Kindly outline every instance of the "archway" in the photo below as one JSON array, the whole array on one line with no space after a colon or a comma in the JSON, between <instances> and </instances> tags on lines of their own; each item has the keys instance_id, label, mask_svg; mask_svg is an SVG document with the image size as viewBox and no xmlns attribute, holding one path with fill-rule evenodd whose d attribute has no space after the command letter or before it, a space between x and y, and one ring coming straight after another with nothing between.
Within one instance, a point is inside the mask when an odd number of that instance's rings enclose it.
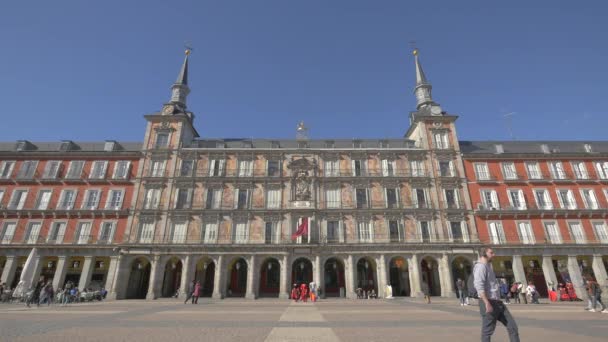
<instances>
[{"instance_id":1,"label":"archway","mask_svg":"<svg viewBox=\"0 0 608 342\"><path fill-rule=\"evenodd\" d=\"M455 258L452 262L451 266L452 278L455 285L459 278L463 281L464 285L464 294L468 294L467 281L472 272L472 265L469 259L460 256ZM454 286L457 296L458 292L456 286ZM504 281L510 284L506 279Z\"/></svg>"},{"instance_id":2,"label":"archway","mask_svg":"<svg viewBox=\"0 0 608 342\"><path fill-rule=\"evenodd\" d=\"M280 277L281 267L279 262L274 258L268 258L262 263L260 271L260 276L259 293L260 297L278 297L280 289Z\"/></svg>"},{"instance_id":3,"label":"archway","mask_svg":"<svg viewBox=\"0 0 608 342\"><path fill-rule=\"evenodd\" d=\"M374 260L366 257L362 257L357 263L357 279L356 286L364 291L369 291L374 290L377 295L378 293L376 271L376 264Z\"/></svg>"},{"instance_id":4,"label":"archway","mask_svg":"<svg viewBox=\"0 0 608 342\"><path fill-rule=\"evenodd\" d=\"M42 262L42 266L40 274L39 279L44 280L45 283L49 281L53 281L56 270L58 259L57 257L46 257L40 262Z\"/></svg>"},{"instance_id":5,"label":"archway","mask_svg":"<svg viewBox=\"0 0 608 342\"><path fill-rule=\"evenodd\" d=\"M174 296L180 287L182 271L182 263L180 259L176 257L172 257L166 264L165 267L162 285L161 296L166 298Z\"/></svg>"},{"instance_id":6,"label":"archway","mask_svg":"<svg viewBox=\"0 0 608 342\"><path fill-rule=\"evenodd\" d=\"M149 282L151 266L150 262L146 258L142 257L138 257L132 262L130 275L126 293L126 299L145 299L148 291Z\"/></svg>"},{"instance_id":7,"label":"archway","mask_svg":"<svg viewBox=\"0 0 608 342\"><path fill-rule=\"evenodd\" d=\"M552 256L552 263L558 284L554 284L555 287L558 288L560 283L564 285L567 283L572 282L568 269L567 265L568 263L567 256Z\"/></svg>"},{"instance_id":8,"label":"archway","mask_svg":"<svg viewBox=\"0 0 608 342\"><path fill-rule=\"evenodd\" d=\"M230 263L228 267L230 276L228 280L227 295L229 297L244 297L246 293L247 279L247 274L248 266L246 261L242 258L237 258Z\"/></svg>"},{"instance_id":9,"label":"archway","mask_svg":"<svg viewBox=\"0 0 608 342\"><path fill-rule=\"evenodd\" d=\"M311 261L305 258L298 258L293 262L292 267L292 284L303 284L301 283L309 284L312 280L312 265Z\"/></svg>"},{"instance_id":10,"label":"archway","mask_svg":"<svg viewBox=\"0 0 608 342\"><path fill-rule=\"evenodd\" d=\"M65 278L63 284L59 284L62 287L69 282L73 282L72 283L74 287L78 287L79 285L82 272L84 265L84 257L76 256L77 257L72 257L68 259L68 261Z\"/></svg>"},{"instance_id":11,"label":"archway","mask_svg":"<svg viewBox=\"0 0 608 342\"><path fill-rule=\"evenodd\" d=\"M323 292L326 297L338 297L345 296L345 287L344 266L341 260L337 258L330 258L325 262L324 269L324 283Z\"/></svg>"},{"instance_id":12,"label":"archway","mask_svg":"<svg viewBox=\"0 0 608 342\"><path fill-rule=\"evenodd\" d=\"M547 284L542 267L542 257L531 256L529 257L523 257L522 260L527 281L528 285L533 284L541 297L548 297L548 291Z\"/></svg>"},{"instance_id":13,"label":"archway","mask_svg":"<svg viewBox=\"0 0 608 342\"><path fill-rule=\"evenodd\" d=\"M588 279L586 278L590 277L594 280L597 281L592 265L593 261L592 257L588 256L577 256L577 260L583 279Z\"/></svg>"},{"instance_id":14,"label":"archway","mask_svg":"<svg viewBox=\"0 0 608 342\"><path fill-rule=\"evenodd\" d=\"M110 257L98 257L95 258L93 270L90 282L89 287L95 290L98 290L104 287L106 283L109 264L110 264Z\"/></svg>"},{"instance_id":15,"label":"archway","mask_svg":"<svg viewBox=\"0 0 608 342\"><path fill-rule=\"evenodd\" d=\"M437 261L430 257L425 257L421 262L422 287L428 286L430 296L441 296L441 287L439 275L438 265Z\"/></svg>"},{"instance_id":16,"label":"archway","mask_svg":"<svg viewBox=\"0 0 608 342\"><path fill-rule=\"evenodd\" d=\"M512 266L512 258L510 257L499 256L495 256L491 262L497 278L497 280L504 280L507 284L512 285L515 281L514 274ZM465 288L466 286L466 279L465 281Z\"/></svg>"},{"instance_id":17,"label":"archway","mask_svg":"<svg viewBox=\"0 0 608 342\"><path fill-rule=\"evenodd\" d=\"M10 284L10 288L14 289L18 284L25 264L27 257L19 257L17 261L17 265L14 276L13 277L12 283Z\"/></svg>"},{"instance_id":18,"label":"archway","mask_svg":"<svg viewBox=\"0 0 608 342\"><path fill-rule=\"evenodd\" d=\"M410 296L411 290L409 280L409 269L407 261L401 257L395 257L390 260L389 265L389 277L390 281L389 285L391 285L392 289L392 296Z\"/></svg>"},{"instance_id":19,"label":"archway","mask_svg":"<svg viewBox=\"0 0 608 342\"><path fill-rule=\"evenodd\" d=\"M194 280L199 281L201 285L202 291L201 297L210 297L213 295L215 271L215 264L212 259L208 258L202 258L196 264ZM184 286L189 286L189 284L185 284Z\"/></svg>"}]
</instances>

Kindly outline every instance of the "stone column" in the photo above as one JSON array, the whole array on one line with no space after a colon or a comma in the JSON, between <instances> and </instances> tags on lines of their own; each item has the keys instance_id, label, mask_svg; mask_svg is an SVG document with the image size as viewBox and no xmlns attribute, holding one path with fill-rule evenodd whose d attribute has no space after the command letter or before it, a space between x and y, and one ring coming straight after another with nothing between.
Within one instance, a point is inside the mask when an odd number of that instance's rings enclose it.
<instances>
[{"instance_id":1,"label":"stone column","mask_svg":"<svg viewBox=\"0 0 608 342\"><path fill-rule=\"evenodd\" d=\"M378 281L378 292L377 294L379 298L383 298L386 297L387 274L386 269L386 265L385 256L386 255L382 254L380 256L376 258Z\"/></svg>"},{"instance_id":2,"label":"stone column","mask_svg":"<svg viewBox=\"0 0 608 342\"><path fill-rule=\"evenodd\" d=\"M608 286L608 275L605 267L603 262L602 255L593 255L592 267L597 281L601 286ZM608 296L607 292L604 296Z\"/></svg>"},{"instance_id":3,"label":"stone column","mask_svg":"<svg viewBox=\"0 0 608 342\"><path fill-rule=\"evenodd\" d=\"M79 291L80 290L85 289L89 284L92 274L94 267L94 262L93 264L94 257L92 256L85 256L82 270L78 286Z\"/></svg>"},{"instance_id":4,"label":"stone column","mask_svg":"<svg viewBox=\"0 0 608 342\"><path fill-rule=\"evenodd\" d=\"M411 258L409 258L408 262L410 286L411 291L410 296L413 297L423 297L424 295L422 292L420 272L420 266L417 255L413 254Z\"/></svg>"},{"instance_id":5,"label":"stone column","mask_svg":"<svg viewBox=\"0 0 608 342\"><path fill-rule=\"evenodd\" d=\"M584 285L582 275L578 263L578 261L575 255L568 255L568 271L574 287L577 297L584 300L587 298L587 293Z\"/></svg>"},{"instance_id":6,"label":"stone column","mask_svg":"<svg viewBox=\"0 0 608 342\"><path fill-rule=\"evenodd\" d=\"M0 280L1 283L5 283L10 287L12 282L13 282L17 266L18 261L18 257L14 256L7 256L6 260Z\"/></svg>"},{"instance_id":7,"label":"stone column","mask_svg":"<svg viewBox=\"0 0 608 342\"><path fill-rule=\"evenodd\" d=\"M281 263L280 278L280 283L279 298L283 299L287 299L289 298L289 294L290 288L288 279L288 256L284 255Z\"/></svg>"},{"instance_id":8,"label":"stone column","mask_svg":"<svg viewBox=\"0 0 608 342\"><path fill-rule=\"evenodd\" d=\"M110 262L108 266L107 274L106 279L104 286L107 292L108 290L108 295L105 297L107 298L110 294L111 289L113 285L115 275L118 264L118 261L119 257L117 256L111 256L110 258Z\"/></svg>"},{"instance_id":9,"label":"stone column","mask_svg":"<svg viewBox=\"0 0 608 342\"><path fill-rule=\"evenodd\" d=\"M122 254L119 254L117 258L115 263L114 270L112 270L112 263L114 260L113 258L108 273L108 279L106 283L107 288L110 288L107 298L115 300L121 297L118 294L119 289L121 289L120 284L124 283L124 278L128 279L130 274L129 269L125 268L124 261L125 259ZM112 278L110 278L110 274L112 274Z\"/></svg>"},{"instance_id":10,"label":"stone column","mask_svg":"<svg viewBox=\"0 0 608 342\"><path fill-rule=\"evenodd\" d=\"M158 285L157 283L158 275L160 272L161 267L160 266L160 255L154 255L151 264L151 269L149 282L149 286L147 294L146 299L155 299L158 297L157 294Z\"/></svg>"},{"instance_id":11,"label":"stone column","mask_svg":"<svg viewBox=\"0 0 608 342\"><path fill-rule=\"evenodd\" d=\"M42 256L38 255L34 260L34 265L33 263L34 271L31 281L32 286L35 286L36 284L40 279L40 275L42 268Z\"/></svg>"},{"instance_id":12,"label":"stone column","mask_svg":"<svg viewBox=\"0 0 608 342\"><path fill-rule=\"evenodd\" d=\"M355 286L355 277L356 277L355 273L353 257L352 255L348 255L347 260L346 271L345 269L346 275L346 288L345 290L346 294L345 294L347 298L356 299Z\"/></svg>"},{"instance_id":13,"label":"stone column","mask_svg":"<svg viewBox=\"0 0 608 342\"><path fill-rule=\"evenodd\" d=\"M313 281L317 284L317 288L321 287L321 284L323 284L323 273L321 267L321 258L318 254L315 258L314 270L314 274Z\"/></svg>"},{"instance_id":14,"label":"stone column","mask_svg":"<svg viewBox=\"0 0 608 342\"><path fill-rule=\"evenodd\" d=\"M180 289L180 298L185 299L188 294L189 283L191 282L193 273L191 269L192 267L191 263L192 259L190 255L186 255L186 256L182 265L182 269Z\"/></svg>"},{"instance_id":15,"label":"stone column","mask_svg":"<svg viewBox=\"0 0 608 342\"><path fill-rule=\"evenodd\" d=\"M553 265L552 258L550 255L543 255L542 266L544 276L547 283L547 286L550 291L551 289L551 285L550 287L549 283L553 283L553 288L557 289L557 285L558 285L557 279Z\"/></svg>"},{"instance_id":16,"label":"stone column","mask_svg":"<svg viewBox=\"0 0 608 342\"><path fill-rule=\"evenodd\" d=\"M52 285L54 290L56 291L63 287L65 279L67 268L67 256L59 256L58 259L55 272L53 278L53 280Z\"/></svg>"},{"instance_id":17,"label":"stone column","mask_svg":"<svg viewBox=\"0 0 608 342\"><path fill-rule=\"evenodd\" d=\"M223 291L224 291L223 276L224 271L223 268L224 268L223 263L223 257L224 256L220 255L217 260L215 267L214 284L214 288L212 297L217 299L221 299L224 298Z\"/></svg>"},{"instance_id":18,"label":"stone column","mask_svg":"<svg viewBox=\"0 0 608 342\"><path fill-rule=\"evenodd\" d=\"M524 290L527 285L527 280L526 278L521 255L515 255L513 256L512 267L513 271L515 280L517 282L521 282Z\"/></svg>"},{"instance_id":19,"label":"stone column","mask_svg":"<svg viewBox=\"0 0 608 342\"><path fill-rule=\"evenodd\" d=\"M453 278L449 261L449 256L445 252L440 260L440 277L442 285L442 297L448 297L452 298L456 297Z\"/></svg>"},{"instance_id":20,"label":"stone column","mask_svg":"<svg viewBox=\"0 0 608 342\"><path fill-rule=\"evenodd\" d=\"M256 299L256 287L257 287L255 283L256 277L255 275L257 272L256 260L255 255L251 255L249 261L247 278L247 282L246 293L245 297L249 299Z\"/></svg>"}]
</instances>

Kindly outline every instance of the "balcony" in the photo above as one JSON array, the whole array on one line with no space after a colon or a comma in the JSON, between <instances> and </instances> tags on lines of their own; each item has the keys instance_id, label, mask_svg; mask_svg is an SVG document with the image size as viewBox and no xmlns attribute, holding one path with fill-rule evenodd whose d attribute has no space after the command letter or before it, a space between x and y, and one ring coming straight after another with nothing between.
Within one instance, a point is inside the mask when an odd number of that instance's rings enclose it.
<instances>
[{"instance_id":1,"label":"balcony","mask_svg":"<svg viewBox=\"0 0 608 342\"><path fill-rule=\"evenodd\" d=\"M585 214L602 213L604 211L608 210L608 208L601 206L598 202L588 208L580 208L571 203L566 203L563 208L550 205L540 206L536 204L526 204L526 206L516 207L508 205L505 206L501 205L494 205L478 203L474 212L488 214L515 214L515 215L524 213L529 214L535 214L550 213L558 215L579 214Z\"/></svg>"},{"instance_id":2,"label":"balcony","mask_svg":"<svg viewBox=\"0 0 608 342\"><path fill-rule=\"evenodd\" d=\"M497 177L489 173L484 173L486 172L482 173L477 173L476 175L477 183L497 183L498 181Z\"/></svg>"},{"instance_id":3,"label":"balcony","mask_svg":"<svg viewBox=\"0 0 608 342\"><path fill-rule=\"evenodd\" d=\"M76 236L72 235L58 235L51 237L47 236L25 237L21 237L17 239L12 236L10 240L7 238L0 241L1 244L22 245L81 245L104 244L109 244L108 239L102 240L97 240L97 237L93 235L80 235Z\"/></svg>"},{"instance_id":4,"label":"balcony","mask_svg":"<svg viewBox=\"0 0 608 342\"><path fill-rule=\"evenodd\" d=\"M106 208L104 203L96 205L90 202L89 203L78 201L74 202L61 202L51 205L49 205L44 209L33 207L34 208L26 207L19 209L12 207L5 208L0 206L0 213L3 213L8 216L15 215L28 215L34 217L49 215L64 216L78 215L83 216L99 215L102 216L123 216L128 215L129 211L128 208L124 208L124 204L120 207L110 205Z\"/></svg>"},{"instance_id":5,"label":"balcony","mask_svg":"<svg viewBox=\"0 0 608 342\"><path fill-rule=\"evenodd\" d=\"M550 182L552 178L549 174L543 173L539 171L528 171L528 177L527 181L530 183L545 183Z\"/></svg>"}]
</instances>

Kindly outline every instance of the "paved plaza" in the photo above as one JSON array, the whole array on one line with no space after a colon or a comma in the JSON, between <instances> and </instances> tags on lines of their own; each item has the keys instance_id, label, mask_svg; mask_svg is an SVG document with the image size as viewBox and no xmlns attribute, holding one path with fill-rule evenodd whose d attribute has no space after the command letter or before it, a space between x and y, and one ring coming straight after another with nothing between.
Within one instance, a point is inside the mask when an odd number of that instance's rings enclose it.
<instances>
[{"instance_id":1,"label":"paved plaza","mask_svg":"<svg viewBox=\"0 0 608 342\"><path fill-rule=\"evenodd\" d=\"M10 304L0 306L0 341L189 341L407 341L479 341L480 319L476 306L460 307L455 300L439 299L428 306L420 300L407 298L390 300L323 300L316 303L294 303L290 301L274 299L246 300L235 299L221 300L200 300L198 305L185 304L177 300L137 301L112 301L36 308ZM510 309L518 321L522 341L543 340L552 342L567 341L605 341L608 334L608 314L588 313L583 310L584 305L579 302L532 305L511 305ZM507 341L506 329L499 325L493 341Z\"/></svg>"}]
</instances>

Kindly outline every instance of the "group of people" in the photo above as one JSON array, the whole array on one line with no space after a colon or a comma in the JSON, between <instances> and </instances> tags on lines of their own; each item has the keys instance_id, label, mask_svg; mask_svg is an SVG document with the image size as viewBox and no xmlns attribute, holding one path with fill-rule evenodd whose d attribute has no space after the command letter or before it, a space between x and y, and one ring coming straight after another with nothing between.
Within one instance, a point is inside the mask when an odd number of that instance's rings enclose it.
<instances>
[{"instance_id":1,"label":"group of people","mask_svg":"<svg viewBox=\"0 0 608 342\"><path fill-rule=\"evenodd\" d=\"M292 288L290 296L290 299L292 299L296 302L300 301L306 303L309 297L312 302L316 302L318 297L318 289L315 282L310 282L309 284L303 283L299 284L295 283Z\"/></svg>"},{"instance_id":2,"label":"group of people","mask_svg":"<svg viewBox=\"0 0 608 342\"><path fill-rule=\"evenodd\" d=\"M378 299L378 295L377 294L373 288L369 290L364 290L364 289L360 287L355 290L357 297L357 299Z\"/></svg>"},{"instance_id":3,"label":"group of people","mask_svg":"<svg viewBox=\"0 0 608 342\"><path fill-rule=\"evenodd\" d=\"M202 286L200 282L200 281L194 280L193 279L189 285L186 300L185 298L184 304L185 304L190 300L191 300L191 304L198 304L198 300L202 293Z\"/></svg>"},{"instance_id":4,"label":"group of people","mask_svg":"<svg viewBox=\"0 0 608 342\"><path fill-rule=\"evenodd\" d=\"M590 312L596 312L596 307L597 309L599 303L599 308L597 311L604 313L608 313L608 309L603 303L601 297L603 291L601 287L594 278L588 275L585 279L585 287L587 292L588 298L588 306L584 309ZM608 291L608 284L606 288Z\"/></svg>"},{"instance_id":5,"label":"group of people","mask_svg":"<svg viewBox=\"0 0 608 342\"><path fill-rule=\"evenodd\" d=\"M27 307L31 307L32 303L38 306L46 304L48 307L52 304L60 304L64 306L70 303L95 300L104 300L108 292L103 287L99 291L95 291L91 288L86 288L81 291L76 287L72 281L67 281L64 288L54 289L51 281L45 281L41 279L33 286L21 296L18 298L14 298L14 289L10 289L5 283L0 284L0 298L1 302L6 303L10 302L15 299L23 301Z\"/></svg>"}]
</instances>

